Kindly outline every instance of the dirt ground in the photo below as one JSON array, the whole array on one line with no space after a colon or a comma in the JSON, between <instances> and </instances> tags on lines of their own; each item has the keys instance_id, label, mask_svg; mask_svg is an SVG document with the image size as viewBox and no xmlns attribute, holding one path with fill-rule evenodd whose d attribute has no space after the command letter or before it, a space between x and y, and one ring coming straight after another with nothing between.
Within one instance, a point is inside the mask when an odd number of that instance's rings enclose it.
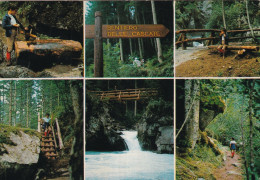
<instances>
[{"instance_id":1,"label":"dirt ground","mask_svg":"<svg viewBox=\"0 0 260 180\"><path fill-rule=\"evenodd\" d=\"M239 154L234 153L236 154L235 155L232 159L231 157L231 153L229 149L227 147L225 150L226 161L225 159L224 165L220 168L215 170L214 175L214 176L216 179L217 180L242 180L244 179L242 173L243 172L241 168L242 166L241 158L240 158Z\"/></svg>"},{"instance_id":2,"label":"dirt ground","mask_svg":"<svg viewBox=\"0 0 260 180\"><path fill-rule=\"evenodd\" d=\"M186 59L185 61L181 62L177 62L175 69L176 73L176 77L259 77L260 71L260 62L259 64L260 58L259 53L254 53L247 57L247 56L240 59L235 59L236 51L231 51L224 59L220 54L216 53L212 53L212 51L208 49L202 49L204 50L196 51L193 53L188 52L187 55L183 49L181 54L180 52L180 57L177 57L178 53L176 53L175 59ZM178 51L180 50L176 50L176 52Z\"/></svg>"},{"instance_id":3,"label":"dirt ground","mask_svg":"<svg viewBox=\"0 0 260 180\"><path fill-rule=\"evenodd\" d=\"M41 69L40 71L36 71L33 69L32 69L35 73L34 77L82 77L83 75L83 61L79 59L80 60L72 60L74 61L70 64L66 63L67 64L58 64L46 65L46 67L40 67ZM5 31L0 25L0 39L4 42L2 43L6 43L5 32ZM20 34L19 34L17 38L19 40L24 40L24 35ZM0 68L4 68L6 66L4 60L2 63L0 60ZM14 58L14 53L12 53L12 57ZM5 52L4 55L5 57ZM17 77L12 77L15 78Z\"/></svg>"}]
</instances>

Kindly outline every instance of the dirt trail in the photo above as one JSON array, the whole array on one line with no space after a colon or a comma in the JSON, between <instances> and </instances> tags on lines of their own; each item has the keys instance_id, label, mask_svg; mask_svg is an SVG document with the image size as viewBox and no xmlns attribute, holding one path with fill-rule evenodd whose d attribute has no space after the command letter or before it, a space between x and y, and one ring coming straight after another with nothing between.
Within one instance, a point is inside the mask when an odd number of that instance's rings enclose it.
<instances>
[{"instance_id":1,"label":"dirt trail","mask_svg":"<svg viewBox=\"0 0 260 180\"><path fill-rule=\"evenodd\" d=\"M231 158L231 153L228 147L226 147L225 150L225 155L226 159L224 162L224 166L223 166L220 168L215 170L214 175L216 179L217 180L242 180L244 179L242 173L243 172L242 169L243 163L242 165L241 159L239 155L240 154L235 153L235 154L234 158Z\"/></svg>"},{"instance_id":2,"label":"dirt trail","mask_svg":"<svg viewBox=\"0 0 260 180\"><path fill-rule=\"evenodd\" d=\"M260 62L259 52L249 56L239 59L235 59L236 51L231 51L225 59L217 53L217 54L211 52L211 50L205 49L199 49L198 51L190 50L180 52L179 49L176 53L175 59L179 61L175 61L176 65L175 69L177 77L259 77L260 71Z\"/></svg>"}]
</instances>

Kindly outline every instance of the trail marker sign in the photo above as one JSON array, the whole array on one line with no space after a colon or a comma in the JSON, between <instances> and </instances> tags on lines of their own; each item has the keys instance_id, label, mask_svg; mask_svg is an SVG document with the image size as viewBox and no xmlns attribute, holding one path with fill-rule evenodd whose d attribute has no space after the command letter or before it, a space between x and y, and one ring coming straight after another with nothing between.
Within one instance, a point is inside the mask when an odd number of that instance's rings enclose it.
<instances>
[{"instance_id":1,"label":"trail marker sign","mask_svg":"<svg viewBox=\"0 0 260 180\"><path fill-rule=\"evenodd\" d=\"M95 11L95 25L85 25L85 37L86 39L90 39L94 38L94 77L103 77L103 51L102 38L159 38L164 37L169 33L169 29L167 29L164 25L158 24L150 25L132 25L128 24L108 25L102 25L102 16L101 12L97 11L96 13Z\"/></svg>"}]
</instances>

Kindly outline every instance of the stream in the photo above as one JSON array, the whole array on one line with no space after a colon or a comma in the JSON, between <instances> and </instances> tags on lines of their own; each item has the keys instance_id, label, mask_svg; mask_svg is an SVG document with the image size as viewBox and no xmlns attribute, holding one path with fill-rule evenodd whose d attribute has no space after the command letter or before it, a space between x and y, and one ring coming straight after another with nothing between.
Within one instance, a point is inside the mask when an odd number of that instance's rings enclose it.
<instances>
[{"instance_id":1,"label":"stream","mask_svg":"<svg viewBox=\"0 0 260 180\"><path fill-rule=\"evenodd\" d=\"M121 136L125 141L128 147L129 151L100 152L92 151L87 151L85 155L85 176L86 180L136 180L146 180L150 179L167 180L174 180L174 173L173 165L174 167L173 158L173 154L158 154L148 151L142 151L137 138L137 131L123 131L123 133Z\"/></svg>"}]
</instances>

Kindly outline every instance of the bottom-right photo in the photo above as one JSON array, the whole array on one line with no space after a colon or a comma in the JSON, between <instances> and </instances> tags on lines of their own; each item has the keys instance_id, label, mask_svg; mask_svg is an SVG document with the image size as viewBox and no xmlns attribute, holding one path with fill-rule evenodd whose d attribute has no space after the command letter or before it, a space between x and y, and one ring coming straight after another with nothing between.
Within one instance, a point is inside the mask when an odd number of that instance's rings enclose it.
<instances>
[{"instance_id":1,"label":"bottom-right photo","mask_svg":"<svg viewBox=\"0 0 260 180\"><path fill-rule=\"evenodd\" d=\"M176 153L176 179L208 179L227 180L258 179L258 172L260 172L260 151L259 153L260 145L259 140L260 135L259 106L259 94L260 80L252 79L222 79L192 80L187 79L185 80L176 80Z\"/></svg>"}]
</instances>

